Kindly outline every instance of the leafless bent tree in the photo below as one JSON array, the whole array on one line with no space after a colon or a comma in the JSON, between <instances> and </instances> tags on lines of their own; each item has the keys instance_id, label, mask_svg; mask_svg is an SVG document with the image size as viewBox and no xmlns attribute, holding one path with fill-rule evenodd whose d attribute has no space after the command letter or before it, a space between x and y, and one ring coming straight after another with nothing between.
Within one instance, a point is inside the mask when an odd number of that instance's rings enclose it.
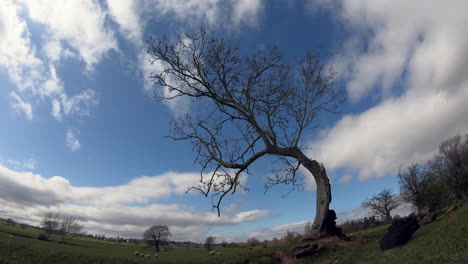
<instances>
[{"instance_id":1,"label":"leafless bent tree","mask_svg":"<svg viewBox=\"0 0 468 264\"><path fill-rule=\"evenodd\" d=\"M391 211L397 208L401 204L400 200L396 195L392 194L392 191L388 189L384 189L384 190L367 200L362 203L362 207L369 209L372 214L384 220L390 221L392 220Z\"/></svg>"},{"instance_id":2,"label":"leafless bent tree","mask_svg":"<svg viewBox=\"0 0 468 264\"><path fill-rule=\"evenodd\" d=\"M197 155L196 161L202 165L200 184L189 189L197 189L206 196L211 195L214 208L220 213L220 205L223 198L229 193L234 194L238 188L246 189L241 185L240 178L243 173L249 173L248 168L261 157L268 156L275 158L282 165L275 169L265 185L266 189L277 184L289 184L293 188L301 188L303 181L296 174L301 165L313 175L317 184L317 198L316 217L313 225L315 230L322 231L322 224L331 202L331 193L329 180L323 164L306 156L303 138L304 134L317 127L319 114L323 112L336 113L344 98L344 91L334 85L334 69L323 65L320 52L309 52L292 67L275 47L270 47L250 55L241 55L239 43L217 37L212 33L202 29L198 32L189 34L177 41L171 41L166 38L148 40L148 52L157 70L148 76L151 82L163 88L161 93L155 92L155 98L166 101L188 98L199 103L197 111L174 120L171 125L170 137L176 140L187 140L191 142Z\"/></svg>"}]
</instances>

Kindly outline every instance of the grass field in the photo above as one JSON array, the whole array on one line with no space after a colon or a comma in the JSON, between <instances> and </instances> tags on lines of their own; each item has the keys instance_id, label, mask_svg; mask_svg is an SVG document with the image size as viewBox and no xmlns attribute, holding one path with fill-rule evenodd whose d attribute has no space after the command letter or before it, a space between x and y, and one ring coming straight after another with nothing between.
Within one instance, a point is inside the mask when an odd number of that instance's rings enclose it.
<instances>
[{"instance_id":1,"label":"grass field","mask_svg":"<svg viewBox=\"0 0 468 264\"><path fill-rule=\"evenodd\" d=\"M158 259L148 259L132 256L136 250L150 254L155 254L152 250L142 245L137 245L126 243L121 244L94 240L83 238L66 239L67 244L32 239L40 234L39 230L31 228L22 229L19 225L12 227L0 221L0 264L15 264L19 263L32 264L52 263L50 264L81 263L97 264L106 263L238 263L281 263L272 257L276 251L282 251L288 254L292 247L305 244L304 242L291 246L284 246L261 248L234 248L216 249L224 254L217 256L209 256L205 249L195 248L171 248L166 252L161 252ZM300 260L296 263L325 263L333 260L337 263L434 263L468 263L468 206L466 202L453 216L441 216L434 223L420 228L413 236L412 240L404 246L383 252L379 248L379 241L384 236L387 226L380 227L362 232L369 242L362 246L358 241L342 242L334 240L327 240L321 241L327 248L321 255ZM59 241L61 237L54 237ZM9 239L10 234L14 237Z\"/></svg>"}]
</instances>

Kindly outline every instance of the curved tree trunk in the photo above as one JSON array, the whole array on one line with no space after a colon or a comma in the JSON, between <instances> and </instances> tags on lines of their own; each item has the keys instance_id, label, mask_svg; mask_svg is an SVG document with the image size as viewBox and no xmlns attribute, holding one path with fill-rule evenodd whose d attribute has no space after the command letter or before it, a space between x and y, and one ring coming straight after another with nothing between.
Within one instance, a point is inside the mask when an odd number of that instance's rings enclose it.
<instances>
[{"instance_id":1,"label":"curved tree trunk","mask_svg":"<svg viewBox=\"0 0 468 264\"><path fill-rule=\"evenodd\" d=\"M315 179L317 187L316 212L315 218L314 222L312 226L314 235L321 236L327 235L329 230L324 226L324 222L326 217L329 210L329 205L332 199L331 194L331 189L328 176L327 175L325 167L320 163L314 160L310 159L301 152L300 151L298 159L305 168L310 172L311 172Z\"/></svg>"}]
</instances>

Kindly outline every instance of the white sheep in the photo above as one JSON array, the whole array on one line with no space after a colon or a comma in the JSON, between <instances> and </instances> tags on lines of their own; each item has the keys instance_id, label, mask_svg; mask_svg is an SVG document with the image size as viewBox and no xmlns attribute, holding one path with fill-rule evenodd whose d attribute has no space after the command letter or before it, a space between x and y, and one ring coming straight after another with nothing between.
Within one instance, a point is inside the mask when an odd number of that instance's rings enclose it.
<instances>
[{"instance_id":1,"label":"white sheep","mask_svg":"<svg viewBox=\"0 0 468 264\"><path fill-rule=\"evenodd\" d=\"M158 253L154 254L154 258L158 258L158 254L156 254Z\"/></svg>"},{"instance_id":2,"label":"white sheep","mask_svg":"<svg viewBox=\"0 0 468 264\"><path fill-rule=\"evenodd\" d=\"M209 255L216 255L216 252L215 251L211 251L210 250Z\"/></svg>"},{"instance_id":3,"label":"white sheep","mask_svg":"<svg viewBox=\"0 0 468 264\"><path fill-rule=\"evenodd\" d=\"M146 258L150 258L151 256L152 255L147 255L149 254L143 256Z\"/></svg>"},{"instance_id":4,"label":"white sheep","mask_svg":"<svg viewBox=\"0 0 468 264\"><path fill-rule=\"evenodd\" d=\"M139 256L140 252L139 254L139 251L135 251L134 256Z\"/></svg>"},{"instance_id":5,"label":"white sheep","mask_svg":"<svg viewBox=\"0 0 468 264\"><path fill-rule=\"evenodd\" d=\"M222 255L222 252L216 252L216 255Z\"/></svg>"}]
</instances>

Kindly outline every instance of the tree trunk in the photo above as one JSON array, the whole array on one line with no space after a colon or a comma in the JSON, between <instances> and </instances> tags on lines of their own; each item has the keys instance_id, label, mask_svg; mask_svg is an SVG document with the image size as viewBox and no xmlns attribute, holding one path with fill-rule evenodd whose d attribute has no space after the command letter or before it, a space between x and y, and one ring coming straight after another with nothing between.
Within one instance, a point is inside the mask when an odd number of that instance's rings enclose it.
<instances>
[{"instance_id":1,"label":"tree trunk","mask_svg":"<svg viewBox=\"0 0 468 264\"><path fill-rule=\"evenodd\" d=\"M301 163L308 171L312 173L316 182L317 187L316 212L315 219L312 226L313 232L315 234L318 236L323 236L327 235L328 230L324 226L324 221L329 209L329 205L332 199L331 194L331 189L328 176L327 175L325 167L320 163L307 157L300 151L298 159Z\"/></svg>"}]
</instances>

